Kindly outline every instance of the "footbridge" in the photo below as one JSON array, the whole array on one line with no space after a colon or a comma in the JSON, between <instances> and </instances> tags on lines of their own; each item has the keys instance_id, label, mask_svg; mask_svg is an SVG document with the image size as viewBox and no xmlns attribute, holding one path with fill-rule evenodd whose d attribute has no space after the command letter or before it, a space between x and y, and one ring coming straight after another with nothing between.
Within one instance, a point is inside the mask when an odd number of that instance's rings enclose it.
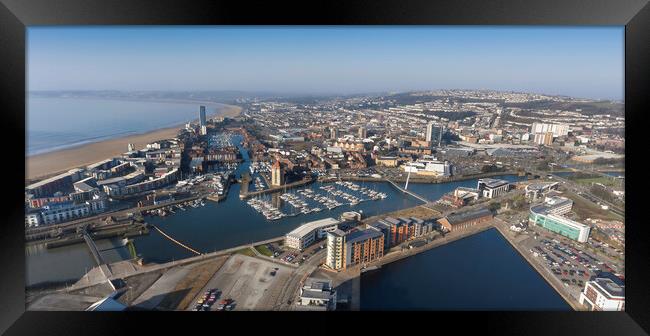
<instances>
[{"instance_id":1,"label":"footbridge","mask_svg":"<svg viewBox=\"0 0 650 336\"><path fill-rule=\"evenodd\" d=\"M92 238L88 232L87 227L88 226L84 226L81 231L82 236L90 251L97 265L99 270L103 276L104 279L109 279L112 275L112 271L109 265L103 258L97 246Z\"/></svg>"},{"instance_id":2,"label":"footbridge","mask_svg":"<svg viewBox=\"0 0 650 336\"><path fill-rule=\"evenodd\" d=\"M413 192L403 188L394 182L388 179L385 179L385 180L397 189L412 196L425 203L429 203L431 202L427 199Z\"/></svg>"},{"instance_id":3,"label":"footbridge","mask_svg":"<svg viewBox=\"0 0 650 336\"><path fill-rule=\"evenodd\" d=\"M94 241L90 235L87 230L87 227L83 227L81 231L82 236L90 251L97 265L98 266L102 266L100 265L106 264Z\"/></svg>"}]
</instances>

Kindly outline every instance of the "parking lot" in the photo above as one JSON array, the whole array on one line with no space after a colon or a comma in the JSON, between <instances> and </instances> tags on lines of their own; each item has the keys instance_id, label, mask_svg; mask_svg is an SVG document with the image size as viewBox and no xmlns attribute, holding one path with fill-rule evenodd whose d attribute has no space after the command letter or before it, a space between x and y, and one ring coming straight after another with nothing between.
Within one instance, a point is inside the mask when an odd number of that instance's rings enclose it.
<instances>
[{"instance_id":1,"label":"parking lot","mask_svg":"<svg viewBox=\"0 0 650 336\"><path fill-rule=\"evenodd\" d=\"M317 252L322 249L325 248L326 240L316 242L307 248L305 250L301 251L294 249L287 248L274 243L265 244L265 248L272 252L272 256L271 257L285 263L299 266L300 265L307 260Z\"/></svg>"},{"instance_id":2,"label":"parking lot","mask_svg":"<svg viewBox=\"0 0 650 336\"><path fill-rule=\"evenodd\" d=\"M593 276L601 272L610 272L615 274L624 279L624 271L623 266L585 249L586 244L581 244L557 235L549 233L537 228L529 227L527 231L530 237L521 241L524 248L528 250L538 263L544 267L564 285L572 296L577 300L581 292L584 288L584 284Z\"/></svg>"},{"instance_id":3,"label":"parking lot","mask_svg":"<svg viewBox=\"0 0 650 336\"><path fill-rule=\"evenodd\" d=\"M206 310L211 311L217 311L220 303L231 306L223 310L267 310L271 308L291 273L293 269L270 261L238 254L233 254L194 299L188 310L196 309L200 302L212 288L218 292L211 301ZM212 292L207 295L209 299Z\"/></svg>"}]
</instances>

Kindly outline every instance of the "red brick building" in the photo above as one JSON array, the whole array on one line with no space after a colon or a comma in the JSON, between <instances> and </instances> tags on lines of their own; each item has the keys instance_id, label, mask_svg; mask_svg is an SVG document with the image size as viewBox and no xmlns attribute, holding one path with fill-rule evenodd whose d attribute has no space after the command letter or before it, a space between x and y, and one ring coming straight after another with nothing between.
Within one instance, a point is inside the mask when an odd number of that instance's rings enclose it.
<instances>
[{"instance_id":1,"label":"red brick building","mask_svg":"<svg viewBox=\"0 0 650 336\"><path fill-rule=\"evenodd\" d=\"M443 227L449 231L453 231L464 230L469 228L489 221L493 218L493 213L489 210L484 208L479 210L465 212L456 214L452 214L437 221L443 226Z\"/></svg>"}]
</instances>

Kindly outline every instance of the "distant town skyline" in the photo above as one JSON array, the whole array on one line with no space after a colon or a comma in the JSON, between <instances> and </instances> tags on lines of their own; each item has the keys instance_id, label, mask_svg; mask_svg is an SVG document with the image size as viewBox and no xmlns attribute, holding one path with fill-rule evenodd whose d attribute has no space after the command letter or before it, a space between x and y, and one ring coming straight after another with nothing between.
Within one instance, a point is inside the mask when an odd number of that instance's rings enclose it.
<instances>
[{"instance_id":1,"label":"distant town skyline","mask_svg":"<svg viewBox=\"0 0 650 336\"><path fill-rule=\"evenodd\" d=\"M350 94L374 92L398 92L443 89L485 89L571 96L581 98L622 100L624 95L624 27L462 27L441 26L400 27L134 27L29 27L27 35L28 91L61 90L184 91L258 91L303 94Z\"/></svg>"}]
</instances>

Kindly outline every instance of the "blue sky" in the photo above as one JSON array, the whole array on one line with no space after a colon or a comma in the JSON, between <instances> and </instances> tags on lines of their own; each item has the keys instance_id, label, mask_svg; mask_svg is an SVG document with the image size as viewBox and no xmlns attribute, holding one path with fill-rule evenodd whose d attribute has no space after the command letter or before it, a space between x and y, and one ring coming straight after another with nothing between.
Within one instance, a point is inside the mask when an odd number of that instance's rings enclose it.
<instances>
[{"instance_id":1,"label":"blue sky","mask_svg":"<svg viewBox=\"0 0 650 336\"><path fill-rule=\"evenodd\" d=\"M283 93L351 93L459 88L526 91L589 98L622 99L624 90L624 27L462 27L458 26L384 27L171 27L112 27L28 27L28 90L215 90L269 91Z\"/></svg>"}]
</instances>

